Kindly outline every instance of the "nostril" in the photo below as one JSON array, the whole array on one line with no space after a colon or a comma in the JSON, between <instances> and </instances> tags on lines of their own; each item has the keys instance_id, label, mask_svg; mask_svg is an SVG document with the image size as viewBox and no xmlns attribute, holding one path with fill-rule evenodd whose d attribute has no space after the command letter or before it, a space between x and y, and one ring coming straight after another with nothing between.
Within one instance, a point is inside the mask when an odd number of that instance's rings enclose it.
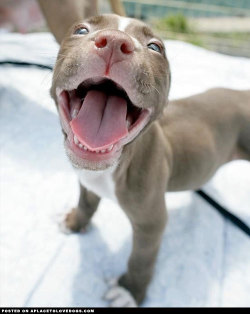
<instances>
[{"instance_id":1,"label":"nostril","mask_svg":"<svg viewBox=\"0 0 250 314\"><path fill-rule=\"evenodd\" d=\"M97 48L102 48L106 47L107 43L107 39L104 37L96 39L95 44Z\"/></svg>"},{"instance_id":2,"label":"nostril","mask_svg":"<svg viewBox=\"0 0 250 314\"><path fill-rule=\"evenodd\" d=\"M133 52L133 48L132 47L131 48L129 44L125 43L123 43L120 48L121 50L124 54L128 54L132 52Z\"/></svg>"}]
</instances>

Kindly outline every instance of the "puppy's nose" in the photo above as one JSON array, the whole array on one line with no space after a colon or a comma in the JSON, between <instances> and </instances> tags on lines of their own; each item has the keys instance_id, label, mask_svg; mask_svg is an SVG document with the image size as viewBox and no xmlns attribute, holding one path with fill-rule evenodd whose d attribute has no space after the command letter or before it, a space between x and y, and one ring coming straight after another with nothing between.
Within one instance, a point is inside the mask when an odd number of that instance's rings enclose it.
<instances>
[{"instance_id":1,"label":"puppy's nose","mask_svg":"<svg viewBox=\"0 0 250 314\"><path fill-rule=\"evenodd\" d=\"M132 54L135 48L134 44L131 38L126 34L122 32L113 30L108 30L100 32L99 32L95 39L95 45L97 49L99 55L105 59L107 62L109 58L113 59L109 61L116 62L121 61L126 58Z\"/></svg>"}]
</instances>

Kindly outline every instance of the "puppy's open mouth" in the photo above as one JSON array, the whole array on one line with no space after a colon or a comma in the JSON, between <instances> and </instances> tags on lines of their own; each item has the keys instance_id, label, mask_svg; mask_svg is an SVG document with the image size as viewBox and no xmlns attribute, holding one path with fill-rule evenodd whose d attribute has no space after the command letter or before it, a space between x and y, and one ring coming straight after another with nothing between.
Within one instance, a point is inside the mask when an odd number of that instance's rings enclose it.
<instances>
[{"instance_id":1,"label":"puppy's open mouth","mask_svg":"<svg viewBox=\"0 0 250 314\"><path fill-rule=\"evenodd\" d=\"M70 149L81 158L88 159L94 158L95 160L107 158L113 153L121 149L121 147L133 140L147 124L151 115L151 109L140 108L134 105L130 100L126 91L112 80L104 78L94 78L83 81L75 90L63 90L57 91L59 110L62 126L70 145Z\"/></svg>"}]
</instances>

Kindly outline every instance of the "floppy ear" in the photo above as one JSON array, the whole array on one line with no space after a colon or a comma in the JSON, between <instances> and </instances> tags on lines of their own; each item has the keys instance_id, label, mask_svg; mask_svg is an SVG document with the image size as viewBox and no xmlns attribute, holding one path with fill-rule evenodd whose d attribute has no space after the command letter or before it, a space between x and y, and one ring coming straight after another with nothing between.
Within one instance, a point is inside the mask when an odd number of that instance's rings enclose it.
<instances>
[{"instance_id":1,"label":"floppy ear","mask_svg":"<svg viewBox=\"0 0 250 314\"><path fill-rule=\"evenodd\" d=\"M88 1L84 0L38 0L39 3L45 18L50 29L59 44L60 44L65 35L71 26L77 22L81 21L84 19L93 15L97 15L97 0Z\"/></svg>"}]
</instances>

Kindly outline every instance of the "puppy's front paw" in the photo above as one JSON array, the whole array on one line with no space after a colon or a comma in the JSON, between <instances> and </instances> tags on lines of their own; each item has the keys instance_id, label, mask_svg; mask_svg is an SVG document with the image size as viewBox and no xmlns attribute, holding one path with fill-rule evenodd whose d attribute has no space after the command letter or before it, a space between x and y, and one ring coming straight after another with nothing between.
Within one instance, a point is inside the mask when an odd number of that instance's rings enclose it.
<instances>
[{"instance_id":1,"label":"puppy's front paw","mask_svg":"<svg viewBox=\"0 0 250 314\"><path fill-rule=\"evenodd\" d=\"M118 285L118 284L117 280L113 280L108 284L110 284L109 288L107 292L104 297L104 299L110 302L110 307L137 307L137 304L130 292L126 289Z\"/></svg>"},{"instance_id":2,"label":"puppy's front paw","mask_svg":"<svg viewBox=\"0 0 250 314\"><path fill-rule=\"evenodd\" d=\"M84 219L83 215L81 213L77 208L73 208L64 218L60 223L59 226L61 231L64 233L68 234L77 232L84 233L86 232L87 223Z\"/></svg>"}]
</instances>

